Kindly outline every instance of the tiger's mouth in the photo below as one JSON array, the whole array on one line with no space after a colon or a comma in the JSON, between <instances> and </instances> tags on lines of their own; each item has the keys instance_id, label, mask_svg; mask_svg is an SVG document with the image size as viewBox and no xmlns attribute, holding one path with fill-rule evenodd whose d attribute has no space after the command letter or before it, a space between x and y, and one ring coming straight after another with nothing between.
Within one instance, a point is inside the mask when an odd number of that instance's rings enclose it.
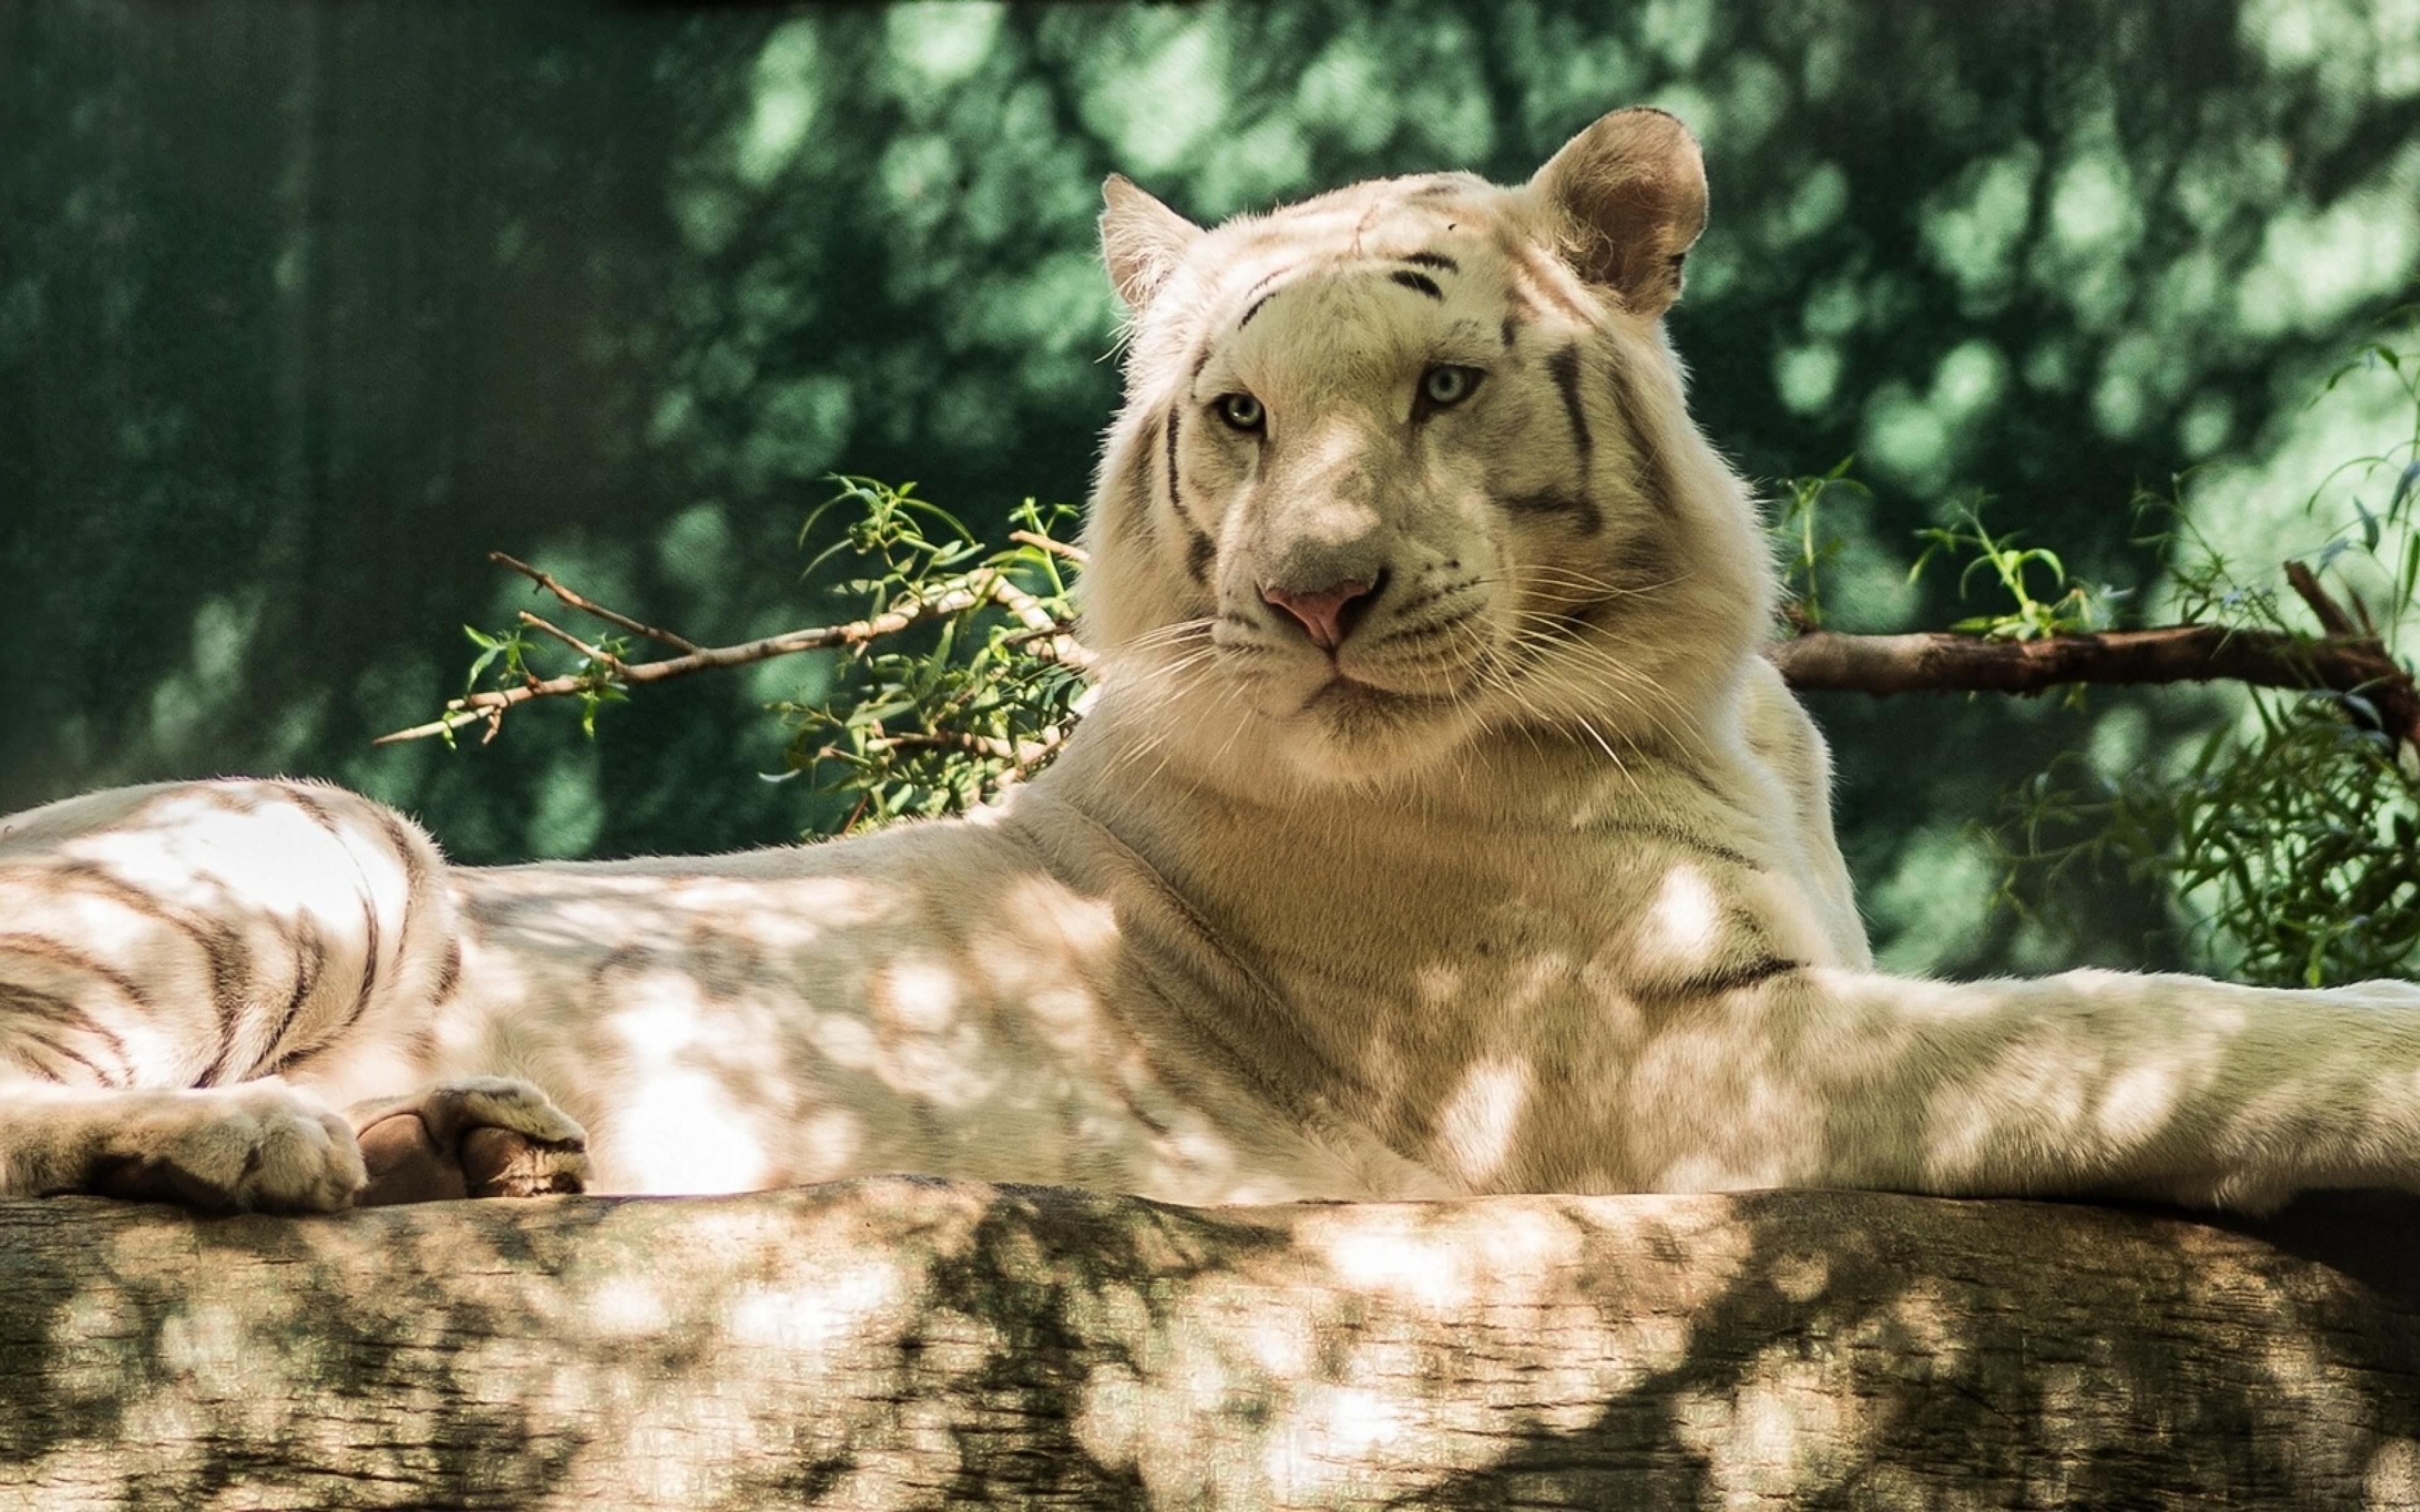
<instances>
[{"instance_id":1,"label":"tiger's mouth","mask_svg":"<svg viewBox=\"0 0 2420 1512\"><path fill-rule=\"evenodd\" d=\"M1343 715L1384 712L1411 713L1450 702L1448 695L1393 689L1341 672L1336 672L1311 692L1296 712Z\"/></svg>"}]
</instances>

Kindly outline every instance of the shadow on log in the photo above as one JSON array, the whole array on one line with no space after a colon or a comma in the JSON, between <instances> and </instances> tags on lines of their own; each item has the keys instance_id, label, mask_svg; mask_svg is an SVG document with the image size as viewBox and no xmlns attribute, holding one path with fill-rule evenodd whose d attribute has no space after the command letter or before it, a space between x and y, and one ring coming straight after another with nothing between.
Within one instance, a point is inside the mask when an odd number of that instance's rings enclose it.
<instances>
[{"instance_id":1,"label":"shadow on log","mask_svg":"<svg viewBox=\"0 0 2420 1512\"><path fill-rule=\"evenodd\" d=\"M1818 1192L1193 1211L1068 1191L893 1179L737 1197L441 1203L314 1220L209 1219L84 1198L0 1204L0 1507L1077 1506L1446 1507L2411 1505L2420 1503L2419 1209L2399 1199L2331 1199L2230 1227L2110 1208Z\"/></svg>"}]
</instances>

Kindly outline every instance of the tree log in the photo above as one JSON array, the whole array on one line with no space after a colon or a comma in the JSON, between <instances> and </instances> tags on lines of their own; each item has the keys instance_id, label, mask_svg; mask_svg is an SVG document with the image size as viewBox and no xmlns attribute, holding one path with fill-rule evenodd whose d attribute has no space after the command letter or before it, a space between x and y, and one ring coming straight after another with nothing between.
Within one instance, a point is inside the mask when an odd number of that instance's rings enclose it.
<instances>
[{"instance_id":1,"label":"tree log","mask_svg":"<svg viewBox=\"0 0 2420 1512\"><path fill-rule=\"evenodd\" d=\"M1817 1192L1189 1210L1075 1192L892 1178L741 1197L449 1202L308 1220L211 1218L83 1198L0 1204L0 1506L62 1512L89 1507L905 1507L1004 1505L1222 1507L2196 1506L2377 1507L2420 1505L2420 1332L2413 1207L2298 1209L2266 1226L2212 1227L2170 1212Z\"/></svg>"}]
</instances>

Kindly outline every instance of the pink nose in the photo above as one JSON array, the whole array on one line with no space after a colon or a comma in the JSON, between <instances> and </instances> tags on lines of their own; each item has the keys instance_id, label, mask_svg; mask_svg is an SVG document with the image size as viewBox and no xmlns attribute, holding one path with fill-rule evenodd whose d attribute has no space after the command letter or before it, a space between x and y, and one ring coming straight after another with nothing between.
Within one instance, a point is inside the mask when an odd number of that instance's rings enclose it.
<instances>
[{"instance_id":1,"label":"pink nose","mask_svg":"<svg viewBox=\"0 0 2420 1512\"><path fill-rule=\"evenodd\" d=\"M1303 625L1313 643L1324 650L1334 651L1347 632L1342 618L1346 606L1371 593L1371 585L1358 580L1346 580L1320 592L1296 594L1278 587L1264 588L1264 600L1282 609Z\"/></svg>"}]
</instances>

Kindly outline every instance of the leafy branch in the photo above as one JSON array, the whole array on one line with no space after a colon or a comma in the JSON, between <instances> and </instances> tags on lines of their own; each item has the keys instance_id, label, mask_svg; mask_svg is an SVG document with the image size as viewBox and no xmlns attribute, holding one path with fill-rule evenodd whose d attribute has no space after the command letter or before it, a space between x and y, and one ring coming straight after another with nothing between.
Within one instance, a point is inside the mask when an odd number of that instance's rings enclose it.
<instances>
[{"instance_id":1,"label":"leafy branch","mask_svg":"<svg viewBox=\"0 0 2420 1512\"><path fill-rule=\"evenodd\" d=\"M833 506L854 507L839 543L811 563L809 572L843 551L865 560L871 571L840 586L864 608L857 618L738 643L707 647L606 607L506 552L489 556L566 606L628 633L586 640L527 609L505 630L464 629L478 650L464 694L446 702L436 719L380 737L378 745L433 737L452 742L458 731L480 725L483 743L497 737L509 712L533 702L571 698L582 705L583 729L593 736L597 710L644 685L811 652L846 652L841 692L825 704L774 706L798 731L788 749L789 776L834 761L845 770L835 786L861 793L853 821L967 805L1046 763L1072 728L1090 656L1074 639L1067 568L1082 564L1081 550L1052 533L1074 511L1025 501L1007 549L985 549L960 522L904 486L844 477L838 494L809 517L802 540ZM875 644L923 627L935 640L914 650L871 654ZM550 642L578 658L560 671L540 666L537 656ZM676 654L646 661L632 658L638 640L657 641ZM838 736L826 744L813 738L827 727Z\"/></svg>"}]
</instances>

